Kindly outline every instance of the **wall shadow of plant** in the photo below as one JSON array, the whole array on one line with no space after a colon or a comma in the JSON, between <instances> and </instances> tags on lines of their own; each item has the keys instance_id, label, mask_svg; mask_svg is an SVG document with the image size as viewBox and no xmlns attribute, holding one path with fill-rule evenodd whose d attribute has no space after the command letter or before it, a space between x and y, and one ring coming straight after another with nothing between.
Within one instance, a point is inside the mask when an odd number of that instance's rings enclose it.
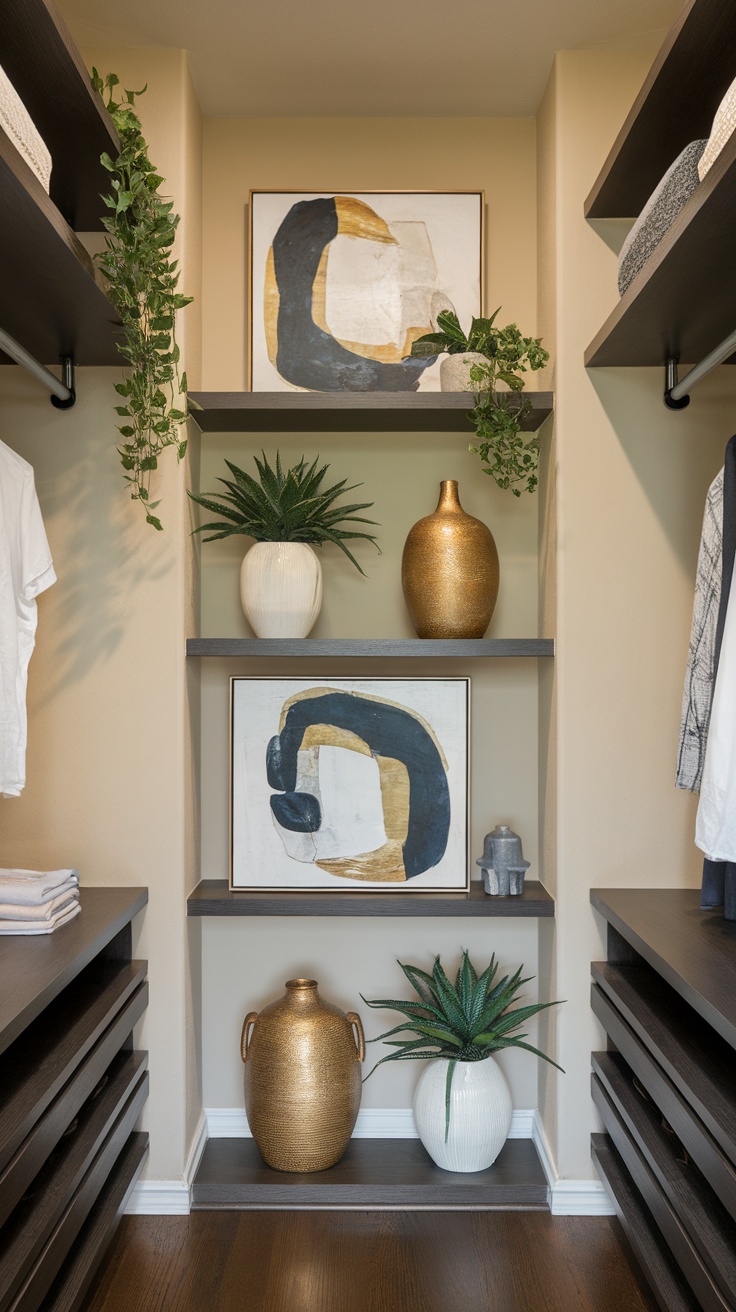
<instances>
[{"instance_id":1,"label":"wall shadow of plant","mask_svg":"<svg viewBox=\"0 0 736 1312\"><path fill-rule=\"evenodd\" d=\"M112 371L81 371L77 380L79 401L71 412L41 411L36 393L18 392L22 407L32 419L32 435L17 447L34 466L38 494L51 546L58 580L53 589L39 601L46 639L46 677L42 687L36 686L36 706L50 702L63 688L83 680L95 666L109 661L118 649L135 614L136 597L143 587L159 582L173 570L175 528L171 526L168 537L144 529L120 477L116 440ZM172 502L172 526L178 508Z\"/></svg>"}]
</instances>

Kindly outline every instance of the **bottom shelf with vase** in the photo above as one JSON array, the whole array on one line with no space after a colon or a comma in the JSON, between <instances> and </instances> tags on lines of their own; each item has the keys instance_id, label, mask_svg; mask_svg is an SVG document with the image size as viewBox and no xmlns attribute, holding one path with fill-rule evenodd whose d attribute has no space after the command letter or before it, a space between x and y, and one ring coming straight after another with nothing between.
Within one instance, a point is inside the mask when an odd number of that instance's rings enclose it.
<instances>
[{"instance_id":1,"label":"bottom shelf with vase","mask_svg":"<svg viewBox=\"0 0 736 1312\"><path fill-rule=\"evenodd\" d=\"M434 1165L418 1139L352 1139L342 1160L324 1172L292 1173L273 1170L265 1164L252 1138L215 1138L208 1141L192 1185L191 1202L193 1210L319 1210L323 1209L364 1210L548 1210L548 1184L531 1139L509 1139L493 1165L485 1171L469 1173L448 1172Z\"/></svg>"}]
</instances>

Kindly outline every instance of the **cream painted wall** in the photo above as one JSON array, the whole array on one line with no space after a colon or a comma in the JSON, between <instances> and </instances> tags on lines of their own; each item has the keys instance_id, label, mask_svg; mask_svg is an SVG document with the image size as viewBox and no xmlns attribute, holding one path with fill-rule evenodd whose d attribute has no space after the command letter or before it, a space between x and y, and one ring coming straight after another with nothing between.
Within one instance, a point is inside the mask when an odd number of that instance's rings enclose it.
<instances>
[{"instance_id":1,"label":"cream painted wall","mask_svg":"<svg viewBox=\"0 0 736 1312\"><path fill-rule=\"evenodd\" d=\"M589 1094L589 1051L604 1044L589 1007L589 961L605 955L602 924L589 905L590 886L691 886L699 882L700 859L693 845L695 799L674 789L674 764L699 536L706 489L722 462L724 446L733 430L733 372L723 368L696 390L689 410L669 413L662 404L663 375L659 370L583 370L583 351L616 301L616 256L583 219L583 202L649 66L641 53L597 52L560 53L540 118L540 324L556 345L555 487L545 492L550 516L542 531L550 607L545 621L557 631L556 687L542 687L547 815L544 821L544 851L557 898L555 992L568 1000L558 1016L558 1058L568 1074L543 1073L545 1122L563 1178L592 1176L588 1138L595 1121Z\"/></svg>"},{"instance_id":2,"label":"cream painted wall","mask_svg":"<svg viewBox=\"0 0 736 1312\"><path fill-rule=\"evenodd\" d=\"M149 958L151 1003L136 1042L150 1050L151 1094L143 1120L151 1134L150 1177L181 1178L186 1152L201 1101L193 1022L199 991L196 959L189 965L184 899L195 878L195 766L190 727L198 715L198 689L187 684L183 658L184 638L193 623L195 598L184 475L169 452L160 476L164 533L155 535L126 497L117 453L113 385L121 375L116 369L79 369L76 407L67 413L52 409L45 392L16 367L0 369L1 437L32 463L58 578L57 584L40 598L38 644L30 666L28 784L20 800L0 801L3 864L36 867L78 865L83 885L148 885L151 902L136 924L134 951ZM90 63L119 72L125 86L150 85L139 106L144 129L182 218L178 244L184 260L183 291L199 294L201 121L184 54L178 51L90 51ZM192 308L182 317L180 338L191 375L199 373L198 311Z\"/></svg>"},{"instance_id":3,"label":"cream painted wall","mask_svg":"<svg viewBox=\"0 0 736 1312\"><path fill-rule=\"evenodd\" d=\"M485 188L487 204L487 304L532 332L536 321L535 131L532 120L207 120L204 162L204 387L234 389L245 387L246 316L245 312L247 207L249 188ZM314 636L412 636L400 586L401 550L410 525L435 508L441 478L458 478L464 508L492 526L501 557L502 587L489 636L534 636L537 631L537 509L533 498L516 499L499 491L484 474L461 434L206 435L202 444L202 488L214 489L225 458L245 466L262 445L290 459L319 453L336 477L362 483L361 497L374 502L381 552L357 547L368 577L363 580L332 546L324 549L325 603ZM280 995L285 979L309 969L338 1003L362 1010L368 1032L376 1035L392 1021L363 1007L358 996L383 996L402 983L395 957L428 964L437 950L451 964L465 945L481 960L495 949L504 964L537 971L537 924L505 921L298 919L283 918L254 922L203 923L203 1008L205 1105L237 1106L243 1076L237 1045L244 1013ZM537 849L537 662L466 663L374 662L359 665L364 674L471 675L473 704L471 859L480 854L484 832L505 819L522 833L533 876L540 877ZM274 674L272 665L207 660L202 670L202 876L223 879L228 870L228 681L231 674ZM202 633L234 637L249 632L238 598L238 569L246 541L234 539L202 547ZM385 1068L364 1088L365 1106L408 1106L419 1068L405 1065ZM527 1053L505 1058L517 1107L537 1106L537 1064ZM350 666L310 662L314 675L347 674ZM304 673L304 664L284 664L283 674Z\"/></svg>"}]
</instances>

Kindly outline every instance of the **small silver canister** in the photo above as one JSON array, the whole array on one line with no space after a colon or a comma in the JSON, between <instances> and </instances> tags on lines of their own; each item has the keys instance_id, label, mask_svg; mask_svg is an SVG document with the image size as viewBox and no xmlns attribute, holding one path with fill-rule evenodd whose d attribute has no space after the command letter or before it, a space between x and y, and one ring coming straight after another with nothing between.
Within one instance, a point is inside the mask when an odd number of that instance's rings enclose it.
<instances>
[{"instance_id":1,"label":"small silver canister","mask_svg":"<svg viewBox=\"0 0 736 1312\"><path fill-rule=\"evenodd\" d=\"M485 892L493 896L520 896L523 892L525 872L531 864L523 858L521 838L506 825L498 824L495 829L485 836L483 856L476 860L476 864L481 867Z\"/></svg>"}]
</instances>

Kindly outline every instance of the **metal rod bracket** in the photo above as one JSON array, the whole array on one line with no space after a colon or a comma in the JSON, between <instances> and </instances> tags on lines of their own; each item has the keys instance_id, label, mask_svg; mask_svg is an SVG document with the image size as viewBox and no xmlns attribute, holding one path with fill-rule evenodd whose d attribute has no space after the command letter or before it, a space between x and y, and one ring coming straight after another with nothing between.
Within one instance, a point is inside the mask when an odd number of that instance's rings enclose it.
<instances>
[{"instance_id":1,"label":"metal rod bracket","mask_svg":"<svg viewBox=\"0 0 736 1312\"><path fill-rule=\"evenodd\" d=\"M67 410L71 408L75 405L76 399L74 365L71 357L66 356L61 358L62 368L62 380L64 387L68 389L69 394L66 399L62 399L57 396L52 394L50 398L52 406L61 410Z\"/></svg>"},{"instance_id":2,"label":"metal rod bracket","mask_svg":"<svg viewBox=\"0 0 736 1312\"><path fill-rule=\"evenodd\" d=\"M689 406L691 398L688 394L676 400L671 394L678 382L678 370L679 356L671 356L666 358L665 367L665 385L663 398L665 406L672 410L681 410Z\"/></svg>"}]
</instances>

